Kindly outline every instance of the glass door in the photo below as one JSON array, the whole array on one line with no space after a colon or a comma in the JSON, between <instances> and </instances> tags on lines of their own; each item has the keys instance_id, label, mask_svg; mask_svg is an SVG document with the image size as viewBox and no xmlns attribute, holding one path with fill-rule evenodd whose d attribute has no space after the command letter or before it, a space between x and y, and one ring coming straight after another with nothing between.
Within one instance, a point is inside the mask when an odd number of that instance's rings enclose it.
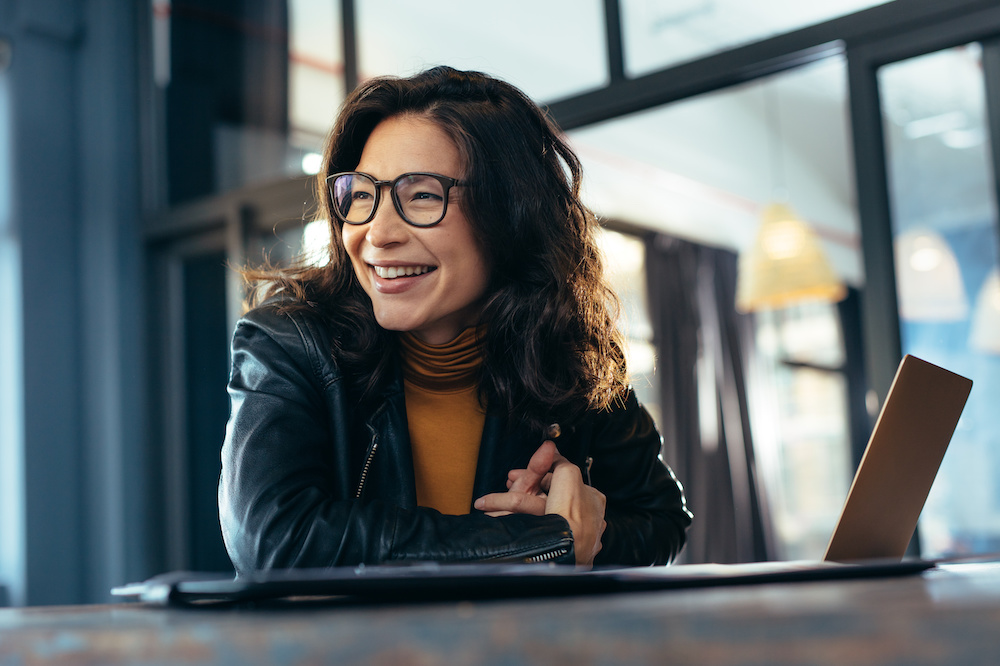
<instances>
[{"instance_id":1,"label":"glass door","mask_svg":"<svg viewBox=\"0 0 1000 666\"><path fill-rule=\"evenodd\" d=\"M996 191L991 155L987 100L987 81L983 73L983 47L976 42L884 65L878 70L891 216L892 237L902 350L972 378L975 385L922 514L919 529L921 554L926 557L1000 551L1000 387L1000 285Z\"/></svg>"}]
</instances>

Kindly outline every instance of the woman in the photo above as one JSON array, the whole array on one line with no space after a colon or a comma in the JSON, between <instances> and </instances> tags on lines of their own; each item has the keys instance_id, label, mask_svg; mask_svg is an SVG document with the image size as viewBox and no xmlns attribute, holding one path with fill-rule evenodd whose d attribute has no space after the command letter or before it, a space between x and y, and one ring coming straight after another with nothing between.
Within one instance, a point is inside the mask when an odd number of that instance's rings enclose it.
<instances>
[{"instance_id":1,"label":"woman","mask_svg":"<svg viewBox=\"0 0 1000 666\"><path fill-rule=\"evenodd\" d=\"M579 201L580 165L544 114L520 90L485 75L439 67L406 79L371 79L349 97L328 140L316 194L332 229L329 263L325 267L246 272L257 287L259 305L240 321L233 340L232 409L224 449L219 494L221 526L236 571L294 567L320 567L405 560L646 564L668 562L680 551L690 519L679 484L658 458L661 438L625 382L625 360L594 238L596 222Z\"/></svg>"}]
</instances>

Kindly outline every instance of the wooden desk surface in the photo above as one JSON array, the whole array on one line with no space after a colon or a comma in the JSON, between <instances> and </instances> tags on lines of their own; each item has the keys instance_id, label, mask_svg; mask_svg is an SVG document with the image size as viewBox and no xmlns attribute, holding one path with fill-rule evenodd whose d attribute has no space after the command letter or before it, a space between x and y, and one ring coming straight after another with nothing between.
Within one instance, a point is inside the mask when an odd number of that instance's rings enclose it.
<instances>
[{"instance_id":1,"label":"wooden desk surface","mask_svg":"<svg viewBox=\"0 0 1000 666\"><path fill-rule=\"evenodd\" d=\"M381 605L352 605L299 609L168 609L138 605L0 609L0 664L307 664L330 663L440 664L445 663L524 664L619 664L644 663L713 664L1000 664L1000 563L954 565L903 578L758 585L544 599Z\"/></svg>"}]
</instances>

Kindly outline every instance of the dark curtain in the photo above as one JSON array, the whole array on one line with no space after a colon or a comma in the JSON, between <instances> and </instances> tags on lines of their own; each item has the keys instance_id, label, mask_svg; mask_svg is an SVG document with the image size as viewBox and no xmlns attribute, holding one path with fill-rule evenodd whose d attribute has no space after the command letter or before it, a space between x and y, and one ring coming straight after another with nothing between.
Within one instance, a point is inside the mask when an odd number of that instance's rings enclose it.
<instances>
[{"instance_id":1,"label":"dark curtain","mask_svg":"<svg viewBox=\"0 0 1000 666\"><path fill-rule=\"evenodd\" d=\"M746 369L752 342L752 318L735 312L737 256L729 251L702 246L661 234L647 239L647 280L662 408L663 455L685 487L688 503L695 517L680 561L691 563L711 562L726 563L769 560L773 543L764 494L756 469L748 406Z\"/></svg>"}]
</instances>

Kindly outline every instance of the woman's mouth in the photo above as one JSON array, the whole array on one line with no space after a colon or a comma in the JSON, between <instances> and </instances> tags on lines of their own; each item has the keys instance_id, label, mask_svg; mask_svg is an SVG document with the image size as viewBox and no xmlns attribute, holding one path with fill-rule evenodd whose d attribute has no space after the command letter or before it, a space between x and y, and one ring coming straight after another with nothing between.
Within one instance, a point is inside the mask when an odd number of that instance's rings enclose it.
<instances>
[{"instance_id":1,"label":"woman's mouth","mask_svg":"<svg viewBox=\"0 0 1000 666\"><path fill-rule=\"evenodd\" d=\"M422 275L435 269L437 267L416 265L414 266L373 266L374 271L378 277L385 279L394 279L402 277L406 277Z\"/></svg>"}]
</instances>

